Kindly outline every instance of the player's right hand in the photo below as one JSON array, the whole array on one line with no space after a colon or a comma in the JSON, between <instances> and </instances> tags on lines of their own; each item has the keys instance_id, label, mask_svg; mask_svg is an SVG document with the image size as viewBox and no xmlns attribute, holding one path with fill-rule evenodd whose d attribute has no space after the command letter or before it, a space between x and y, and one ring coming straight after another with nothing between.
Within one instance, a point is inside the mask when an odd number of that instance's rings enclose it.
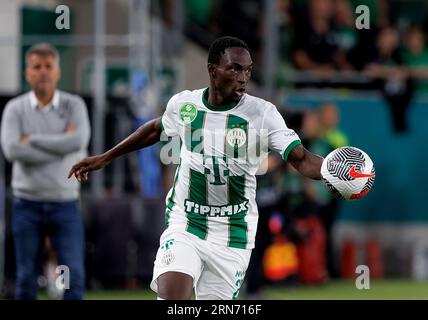
<instances>
[{"instance_id":1,"label":"player's right hand","mask_svg":"<svg viewBox=\"0 0 428 320\"><path fill-rule=\"evenodd\" d=\"M91 171L97 170L101 169L109 163L106 159L104 155L97 155L99 156L88 157L82 160L73 166L70 171L68 175L68 179L74 175L79 182L85 181L88 180L88 173Z\"/></svg>"}]
</instances>

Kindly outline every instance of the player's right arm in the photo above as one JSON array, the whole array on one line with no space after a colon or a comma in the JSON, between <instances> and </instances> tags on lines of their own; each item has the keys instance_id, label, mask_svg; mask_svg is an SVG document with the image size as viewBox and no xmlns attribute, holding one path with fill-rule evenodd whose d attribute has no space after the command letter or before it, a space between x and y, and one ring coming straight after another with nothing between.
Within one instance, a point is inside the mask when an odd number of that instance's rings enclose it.
<instances>
[{"instance_id":1,"label":"player's right arm","mask_svg":"<svg viewBox=\"0 0 428 320\"><path fill-rule=\"evenodd\" d=\"M268 103L264 117L264 125L268 130L268 146L270 150L274 150L282 155L284 161L288 161L293 165L296 170L306 177L317 180L321 179L320 171L323 158L316 155L310 152L301 145L301 141L297 134L294 130L288 128L283 118L274 105Z\"/></svg>"},{"instance_id":2,"label":"player's right arm","mask_svg":"<svg viewBox=\"0 0 428 320\"><path fill-rule=\"evenodd\" d=\"M150 146L159 141L162 130L161 122L161 118L156 118L140 126L137 130L111 149L102 154L86 158L73 166L70 171L68 177L69 178L74 175L78 181L87 180L88 172L101 169L107 165L113 160L118 157L133 151Z\"/></svg>"},{"instance_id":3,"label":"player's right arm","mask_svg":"<svg viewBox=\"0 0 428 320\"><path fill-rule=\"evenodd\" d=\"M297 171L306 177L316 180L321 180L321 167L323 160L323 158L309 151L301 145L297 145L290 153L288 157L288 160L293 166Z\"/></svg>"}]
</instances>

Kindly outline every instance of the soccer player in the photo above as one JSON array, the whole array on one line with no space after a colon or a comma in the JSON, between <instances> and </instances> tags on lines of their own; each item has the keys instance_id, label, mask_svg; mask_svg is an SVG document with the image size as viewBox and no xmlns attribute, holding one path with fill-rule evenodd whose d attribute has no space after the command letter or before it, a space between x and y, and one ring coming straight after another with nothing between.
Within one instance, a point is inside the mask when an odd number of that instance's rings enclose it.
<instances>
[{"instance_id":1,"label":"soccer player","mask_svg":"<svg viewBox=\"0 0 428 320\"><path fill-rule=\"evenodd\" d=\"M86 180L90 171L101 169L114 159L126 153L149 146L159 141L163 131L167 136L179 136L183 144L173 185L166 198L166 228L160 239L160 246L156 257L151 287L157 294L159 299L191 299L195 287L195 299L236 299L248 265L254 242L258 218L257 206L255 201L257 161L253 161L257 144L251 141L254 131L259 139L265 134L268 148L281 154L284 160L290 162L302 175L319 180L322 158L309 152L303 147L297 134L287 126L274 104L245 93L250 78L253 64L248 47L243 41L233 37L221 37L214 41L210 47L208 57L209 88L178 93L171 98L162 117L149 121L113 148L102 154L84 159L71 168L69 178L73 175L80 181Z\"/></svg>"}]
</instances>

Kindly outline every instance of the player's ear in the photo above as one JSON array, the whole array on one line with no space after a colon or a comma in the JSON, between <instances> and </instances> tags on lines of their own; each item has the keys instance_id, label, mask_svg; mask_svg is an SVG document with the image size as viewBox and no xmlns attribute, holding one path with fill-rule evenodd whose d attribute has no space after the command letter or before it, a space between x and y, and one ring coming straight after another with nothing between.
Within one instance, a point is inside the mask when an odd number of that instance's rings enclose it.
<instances>
[{"instance_id":1,"label":"player's ear","mask_svg":"<svg viewBox=\"0 0 428 320\"><path fill-rule=\"evenodd\" d=\"M211 77L214 78L215 78L216 74L216 65L211 63L208 63L208 71Z\"/></svg>"}]
</instances>

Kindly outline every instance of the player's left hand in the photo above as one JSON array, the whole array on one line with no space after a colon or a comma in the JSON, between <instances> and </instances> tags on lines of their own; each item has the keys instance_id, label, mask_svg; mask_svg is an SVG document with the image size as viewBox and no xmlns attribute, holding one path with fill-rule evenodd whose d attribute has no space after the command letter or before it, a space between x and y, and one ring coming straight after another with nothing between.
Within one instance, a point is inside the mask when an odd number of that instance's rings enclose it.
<instances>
[{"instance_id":1,"label":"player's left hand","mask_svg":"<svg viewBox=\"0 0 428 320\"><path fill-rule=\"evenodd\" d=\"M82 160L73 166L70 171L68 175L68 179L69 178L74 175L79 182L80 182L88 180L88 173L91 171L97 170L101 169L109 163L110 162L106 159L104 155L100 155L98 156L88 157Z\"/></svg>"}]
</instances>

